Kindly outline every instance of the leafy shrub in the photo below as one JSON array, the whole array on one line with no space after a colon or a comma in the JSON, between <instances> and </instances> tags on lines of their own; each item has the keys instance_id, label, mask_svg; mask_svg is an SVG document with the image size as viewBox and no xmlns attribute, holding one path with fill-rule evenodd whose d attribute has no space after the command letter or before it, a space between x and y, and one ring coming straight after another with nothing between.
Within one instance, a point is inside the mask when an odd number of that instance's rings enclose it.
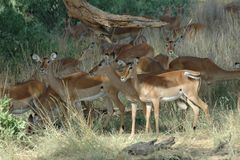
<instances>
[{"instance_id":1,"label":"leafy shrub","mask_svg":"<svg viewBox=\"0 0 240 160\"><path fill-rule=\"evenodd\" d=\"M20 138L24 135L24 131L26 124L26 122L20 119L15 117L11 114L8 113L7 108L9 107L10 99L6 98L2 98L4 99L0 99L0 137L1 139L12 138Z\"/></svg>"},{"instance_id":2,"label":"leafy shrub","mask_svg":"<svg viewBox=\"0 0 240 160\"><path fill-rule=\"evenodd\" d=\"M140 15L143 15L152 16L156 18L163 14L163 8L166 6L177 6L183 4L189 5L190 4L189 1L191 0L140 0L142 1L136 0L127 0L129 1L123 0L110 0L112 1L106 0L89 0L89 4L90 3L95 6L100 8L111 13L120 14ZM173 11L176 15L176 10L173 9ZM187 6L186 9L188 8Z\"/></svg>"}]
</instances>

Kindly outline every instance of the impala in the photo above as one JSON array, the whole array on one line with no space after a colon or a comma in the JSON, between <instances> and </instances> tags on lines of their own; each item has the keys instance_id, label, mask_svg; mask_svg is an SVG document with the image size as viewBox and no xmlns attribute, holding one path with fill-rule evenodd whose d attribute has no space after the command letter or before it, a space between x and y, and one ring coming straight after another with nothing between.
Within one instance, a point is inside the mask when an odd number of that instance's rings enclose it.
<instances>
[{"instance_id":1,"label":"impala","mask_svg":"<svg viewBox=\"0 0 240 160\"><path fill-rule=\"evenodd\" d=\"M174 40L172 40L168 37L165 39L166 43L166 52L172 57L173 56L177 57L177 55L175 55L175 47L178 42L183 38L181 37L179 37Z\"/></svg>"},{"instance_id":2,"label":"impala","mask_svg":"<svg viewBox=\"0 0 240 160\"><path fill-rule=\"evenodd\" d=\"M48 67L53 60L55 60L54 63L59 66L57 71L56 71L60 77L63 76L63 77L70 74L78 72L80 72L79 65L80 65L80 61L76 59L69 57L64 58L56 60L54 59L57 57L51 56L49 57L51 58L45 57L41 59L37 54L32 54L31 57L33 59L37 62L38 67L42 73L43 72L44 72L47 67L48 69ZM37 79L37 71L35 71L35 72L32 77L32 78ZM54 52L51 54L56 56L59 54L56 52Z\"/></svg>"},{"instance_id":3,"label":"impala","mask_svg":"<svg viewBox=\"0 0 240 160\"><path fill-rule=\"evenodd\" d=\"M36 80L28 80L28 81L11 86L9 86L1 88L0 89L1 94L6 95L11 99L11 104L9 110L10 113L17 114L21 114L28 111L32 109L33 105L32 106L32 101L36 99L43 93L45 89L45 85L41 82Z\"/></svg>"},{"instance_id":4,"label":"impala","mask_svg":"<svg viewBox=\"0 0 240 160\"><path fill-rule=\"evenodd\" d=\"M166 70L169 69L169 65L174 58L171 57L166 55L161 54L157 54L159 55L156 55L153 59L157 61L162 67L165 71Z\"/></svg>"},{"instance_id":5,"label":"impala","mask_svg":"<svg viewBox=\"0 0 240 160\"><path fill-rule=\"evenodd\" d=\"M234 1L235 2L231 2L227 4L224 6L224 10L231 13L239 14L240 8L240 2Z\"/></svg>"},{"instance_id":6,"label":"impala","mask_svg":"<svg viewBox=\"0 0 240 160\"><path fill-rule=\"evenodd\" d=\"M52 53L50 60L51 60L48 67L40 69L43 74L43 78L44 78L46 83L58 94L65 103L70 104L71 104L77 107L81 107L79 102L83 101L87 101L94 100L100 97L103 97L107 95L108 108L108 112L109 116L107 122L106 120L106 125L109 120L110 120L110 116L112 115L113 111L112 100L117 106L121 112L121 122L120 131L124 130L123 129L124 111L124 107L118 97L118 90L110 84L108 78L104 76L97 76L91 77L88 73L80 72L72 74L68 76L66 76L61 79L55 76L55 73L58 68L58 64L53 62L57 56L55 53ZM42 59L38 56L38 55L34 55L33 60L38 61Z\"/></svg>"},{"instance_id":7,"label":"impala","mask_svg":"<svg viewBox=\"0 0 240 160\"><path fill-rule=\"evenodd\" d=\"M142 43L142 44L137 45L130 48L128 48L122 51L117 54L116 59L125 61L126 62L133 59L133 58L140 57L153 57L154 55L154 51L153 47L152 47L146 43Z\"/></svg>"},{"instance_id":8,"label":"impala","mask_svg":"<svg viewBox=\"0 0 240 160\"><path fill-rule=\"evenodd\" d=\"M191 39L195 37L196 35L197 34L205 29L206 29L207 26L205 24L199 23L192 23L190 24L189 24L180 28L180 27L174 30L173 33L173 37L175 38L179 36L179 35L185 38L187 38Z\"/></svg>"},{"instance_id":9,"label":"impala","mask_svg":"<svg viewBox=\"0 0 240 160\"><path fill-rule=\"evenodd\" d=\"M160 74L145 74L137 75L136 67L138 60L136 59L133 64L129 64L126 70L121 77L121 81L125 82L130 78L132 84L138 93L141 101L148 103L152 103L154 108L155 122L156 128L156 132L159 133L159 126L158 122L159 118L159 107L160 101L172 101L180 98L185 101L188 105L192 107L194 114L193 128L195 129L199 114L199 107L203 110L209 119L208 105L202 101L198 95L200 84L200 73L195 71L185 70L173 71ZM150 115L147 115L147 125L149 125L149 119ZM151 112L146 112L149 113Z\"/></svg>"},{"instance_id":10,"label":"impala","mask_svg":"<svg viewBox=\"0 0 240 160\"><path fill-rule=\"evenodd\" d=\"M105 51L105 54L110 55L115 59L122 60L126 62L131 61L133 58L138 57L153 57L154 55L154 51L153 47L146 43L144 43L134 46L130 44L120 45L116 46L112 48L109 48L109 50L107 50L107 54Z\"/></svg>"},{"instance_id":11,"label":"impala","mask_svg":"<svg viewBox=\"0 0 240 160\"><path fill-rule=\"evenodd\" d=\"M157 73L159 74L167 71L166 70L170 71L169 70L169 63L174 59L170 57L162 54L159 54L153 58L147 57L143 57L139 58L139 61L136 67L137 74L147 74L145 73L157 74ZM180 108L185 109L187 108L187 105L181 101L176 101L177 104ZM128 64L123 61L119 60L117 60L119 66L125 66Z\"/></svg>"},{"instance_id":12,"label":"impala","mask_svg":"<svg viewBox=\"0 0 240 160\"><path fill-rule=\"evenodd\" d=\"M139 32L139 35L129 43L132 44L134 46L145 43L147 43L147 40L145 36L141 34L143 33Z\"/></svg>"},{"instance_id":13,"label":"impala","mask_svg":"<svg viewBox=\"0 0 240 160\"><path fill-rule=\"evenodd\" d=\"M237 95L237 107L239 113L240 111L240 92L238 92ZM235 68L238 69L240 68L240 62L235 62L234 65Z\"/></svg>"},{"instance_id":14,"label":"impala","mask_svg":"<svg viewBox=\"0 0 240 160\"><path fill-rule=\"evenodd\" d=\"M170 7L165 7L163 10L163 16L159 16L161 17L159 18L161 21L169 23L169 24L165 26L169 28L167 29L173 30L180 27L181 21L181 17L183 14L183 8L185 7L178 7L177 10L177 16L172 16L172 6L168 6Z\"/></svg>"},{"instance_id":15,"label":"impala","mask_svg":"<svg viewBox=\"0 0 240 160\"><path fill-rule=\"evenodd\" d=\"M155 59L155 56L154 58L146 57L141 57L140 59L139 57L139 62L137 66L137 74L148 73L158 73L162 72L166 70L164 65L166 64L162 64L160 60L159 62L159 59ZM115 60L119 66L120 68L125 67L128 63L125 62L121 60L116 59L118 60ZM159 58L158 56L157 58Z\"/></svg>"},{"instance_id":16,"label":"impala","mask_svg":"<svg viewBox=\"0 0 240 160\"><path fill-rule=\"evenodd\" d=\"M67 108L63 107L63 111L59 106L59 102L63 102L60 96L49 86L48 86L43 93L39 96L37 100L34 101L33 110L36 115L41 118L41 121L47 121L48 119L52 121L53 122L55 118L53 117L59 117L60 113L61 113L65 116ZM80 61L76 59L68 57L56 60L53 62L59 66L58 73L59 77L63 77L69 75L69 74L73 74L77 72L80 72L79 65L80 65ZM34 59L38 62L38 66L40 70L40 72L44 72L46 68L50 65L52 60L53 60L54 56L49 57L51 58L45 57L41 59L38 55L34 54L31 55L32 59ZM37 69L32 77L34 79L39 79ZM58 52L53 52L52 54L57 56ZM33 124L37 124L35 123L40 121L37 121ZM61 105L64 106L66 105Z\"/></svg>"},{"instance_id":17,"label":"impala","mask_svg":"<svg viewBox=\"0 0 240 160\"><path fill-rule=\"evenodd\" d=\"M240 72L239 70L235 71L228 71L223 69L217 65L211 60L207 58L202 58L187 56L183 56L185 57L179 57L175 59L169 64L169 68L172 69L187 69L197 71L201 73L201 79L208 83L209 84L214 83L212 82L227 80L239 79L240 77ZM212 88L208 87L208 95L210 102L211 103L212 103L211 96L211 89Z\"/></svg>"},{"instance_id":18,"label":"impala","mask_svg":"<svg viewBox=\"0 0 240 160\"><path fill-rule=\"evenodd\" d=\"M201 73L201 78L209 84L213 82L225 80L240 79L240 72L239 70L235 71L228 71L221 68L208 58L203 58L187 56L182 56L184 57L179 57L175 59L169 64L169 68L172 69L178 70L183 69L187 69L199 72Z\"/></svg>"},{"instance_id":19,"label":"impala","mask_svg":"<svg viewBox=\"0 0 240 160\"><path fill-rule=\"evenodd\" d=\"M165 26L167 27L171 30L173 30L180 27L181 19L179 16L175 16L163 15L164 16L160 16L159 20L160 18L161 21L169 23L169 24Z\"/></svg>"},{"instance_id":20,"label":"impala","mask_svg":"<svg viewBox=\"0 0 240 160\"><path fill-rule=\"evenodd\" d=\"M66 105L62 100L60 96L50 87L48 86L45 90L45 92L41 94L38 98L39 99L34 100L34 107L32 108L34 113L40 117L42 121L46 121L50 120L50 122L53 122L61 116L64 118L65 118L65 114L67 114L67 110Z\"/></svg>"},{"instance_id":21,"label":"impala","mask_svg":"<svg viewBox=\"0 0 240 160\"><path fill-rule=\"evenodd\" d=\"M197 23L192 23L180 28L177 28L173 30L173 38L169 38L169 36L163 35L167 38L165 38L166 44L166 51L171 55L173 55L175 51L175 47L178 42L180 42L180 40L191 39L195 37L196 35L197 34L203 31L206 27L206 25L205 24Z\"/></svg>"},{"instance_id":22,"label":"impala","mask_svg":"<svg viewBox=\"0 0 240 160\"><path fill-rule=\"evenodd\" d=\"M113 28L113 29L109 31L109 35L106 36L105 34L104 39L111 43L115 42L119 41L117 42L122 42L124 43L129 42L133 40L138 36L142 29L140 28L134 27L131 27L127 28Z\"/></svg>"},{"instance_id":23,"label":"impala","mask_svg":"<svg viewBox=\"0 0 240 160\"><path fill-rule=\"evenodd\" d=\"M71 18L67 18L69 19L65 20L65 24L64 33L63 37L65 38L69 36L71 36L75 39L81 38L83 36L90 32L90 31L83 23L77 24L73 26L72 24L71 26Z\"/></svg>"},{"instance_id":24,"label":"impala","mask_svg":"<svg viewBox=\"0 0 240 160\"><path fill-rule=\"evenodd\" d=\"M114 57L115 58L120 54L118 53L123 53L129 49L133 47L133 45L131 44L115 44L113 45L108 47L104 47L103 49L103 53L107 54L105 55L110 55Z\"/></svg>"}]
</instances>

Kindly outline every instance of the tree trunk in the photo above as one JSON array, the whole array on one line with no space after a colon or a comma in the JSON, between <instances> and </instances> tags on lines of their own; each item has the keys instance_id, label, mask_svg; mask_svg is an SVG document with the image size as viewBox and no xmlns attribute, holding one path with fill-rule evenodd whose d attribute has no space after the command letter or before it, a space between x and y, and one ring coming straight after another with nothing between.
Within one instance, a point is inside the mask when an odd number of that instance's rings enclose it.
<instances>
[{"instance_id":1,"label":"tree trunk","mask_svg":"<svg viewBox=\"0 0 240 160\"><path fill-rule=\"evenodd\" d=\"M69 17L72 17L78 19L92 30L101 32L103 34L108 35L117 34L121 34L125 33L132 32L132 30L139 30L145 27L161 27L167 24L167 23L160 21L142 17L126 15L116 15L109 13L103 11L95 7L90 4L85 0L64 0L65 6L66 6Z\"/></svg>"}]
</instances>

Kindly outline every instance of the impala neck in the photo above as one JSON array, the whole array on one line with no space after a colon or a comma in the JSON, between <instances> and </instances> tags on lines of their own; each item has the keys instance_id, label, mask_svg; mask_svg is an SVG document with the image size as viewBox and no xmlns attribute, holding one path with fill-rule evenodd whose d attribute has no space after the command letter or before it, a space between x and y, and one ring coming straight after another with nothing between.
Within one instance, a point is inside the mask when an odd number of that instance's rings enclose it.
<instances>
[{"instance_id":1,"label":"impala neck","mask_svg":"<svg viewBox=\"0 0 240 160\"><path fill-rule=\"evenodd\" d=\"M137 74L137 65L134 65L132 73L131 81L136 91L139 93L140 87L140 85Z\"/></svg>"},{"instance_id":2,"label":"impala neck","mask_svg":"<svg viewBox=\"0 0 240 160\"><path fill-rule=\"evenodd\" d=\"M62 80L61 80L58 78L54 76L54 72L52 68L49 69L49 74L48 72L45 78L47 83L61 98L61 99L65 101L66 98L68 97L67 94L66 90L65 90L67 86L64 85Z\"/></svg>"},{"instance_id":3,"label":"impala neck","mask_svg":"<svg viewBox=\"0 0 240 160\"><path fill-rule=\"evenodd\" d=\"M106 65L105 73L106 75L109 79L111 84L115 87L120 91L124 93L125 94L132 96L135 96L137 93L130 83L129 81L125 82L121 82L120 77L116 72L111 66L112 65L108 65L107 67Z\"/></svg>"}]
</instances>

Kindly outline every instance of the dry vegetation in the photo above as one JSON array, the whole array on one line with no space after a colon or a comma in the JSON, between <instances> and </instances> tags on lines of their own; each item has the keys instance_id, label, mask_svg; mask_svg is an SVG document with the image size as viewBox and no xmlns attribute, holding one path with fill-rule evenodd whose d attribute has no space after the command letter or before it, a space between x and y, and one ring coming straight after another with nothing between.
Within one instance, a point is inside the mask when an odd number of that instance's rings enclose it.
<instances>
[{"instance_id":1,"label":"dry vegetation","mask_svg":"<svg viewBox=\"0 0 240 160\"><path fill-rule=\"evenodd\" d=\"M62 159L66 160L75 159L240 159L240 115L236 109L236 92L238 88L238 81L231 81L229 82L224 82L214 85L214 105L209 107L212 120L212 124L207 123L202 112L197 130L194 132L191 127L192 117L191 110L187 111L186 119L182 118L183 111L179 110L174 104L170 103L162 104L160 114L160 135L152 133L148 134L143 134L144 126L144 119L140 112L138 115L137 124L138 134L132 139L129 138L130 127L130 115L126 115L126 133L121 135L116 132L119 124L119 117L113 117L111 122L105 133L101 130L101 116L95 123L93 129L89 129L74 112L66 128L60 130L56 129L51 125L45 129L36 131L36 133L18 140L1 140L0 145L0 159L33 160L33 159L50 160L57 160ZM227 69L232 69L235 61L239 61L240 57L238 53L240 48L239 41L240 35L239 31L240 25L240 21L239 17L223 13L223 4L216 0L203 2L200 4L192 6L191 17L184 17L184 24L192 17L194 22L199 22L207 24L208 28L203 33L198 35L192 40L180 41L177 45L177 55L186 55L202 57L209 57L221 67ZM170 149L156 152L152 155L145 157L137 157L118 154L122 149L130 144L141 141L145 141L157 138L160 140L170 136L176 137L176 144ZM2 72L1 79L3 82L6 76L9 83L13 83L20 80L23 81L29 78L34 67L29 60L30 51L27 49L23 49L24 56L26 60L26 64L18 64L20 74L12 75L10 66L5 68L6 72ZM48 50L61 50L61 56L64 57L64 54L71 53L69 56L78 56L75 58L80 58L81 50L86 47L90 40L74 42L64 41L56 36L54 42L58 44ZM159 31L155 29L154 30L146 29L144 33L148 39L148 41L155 49L157 53L165 53L165 43ZM98 46L90 51L91 57L85 57L84 67L88 70L101 59ZM100 101L93 104L96 106L105 105ZM205 102L209 99L203 94Z\"/></svg>"}]
</instances>

